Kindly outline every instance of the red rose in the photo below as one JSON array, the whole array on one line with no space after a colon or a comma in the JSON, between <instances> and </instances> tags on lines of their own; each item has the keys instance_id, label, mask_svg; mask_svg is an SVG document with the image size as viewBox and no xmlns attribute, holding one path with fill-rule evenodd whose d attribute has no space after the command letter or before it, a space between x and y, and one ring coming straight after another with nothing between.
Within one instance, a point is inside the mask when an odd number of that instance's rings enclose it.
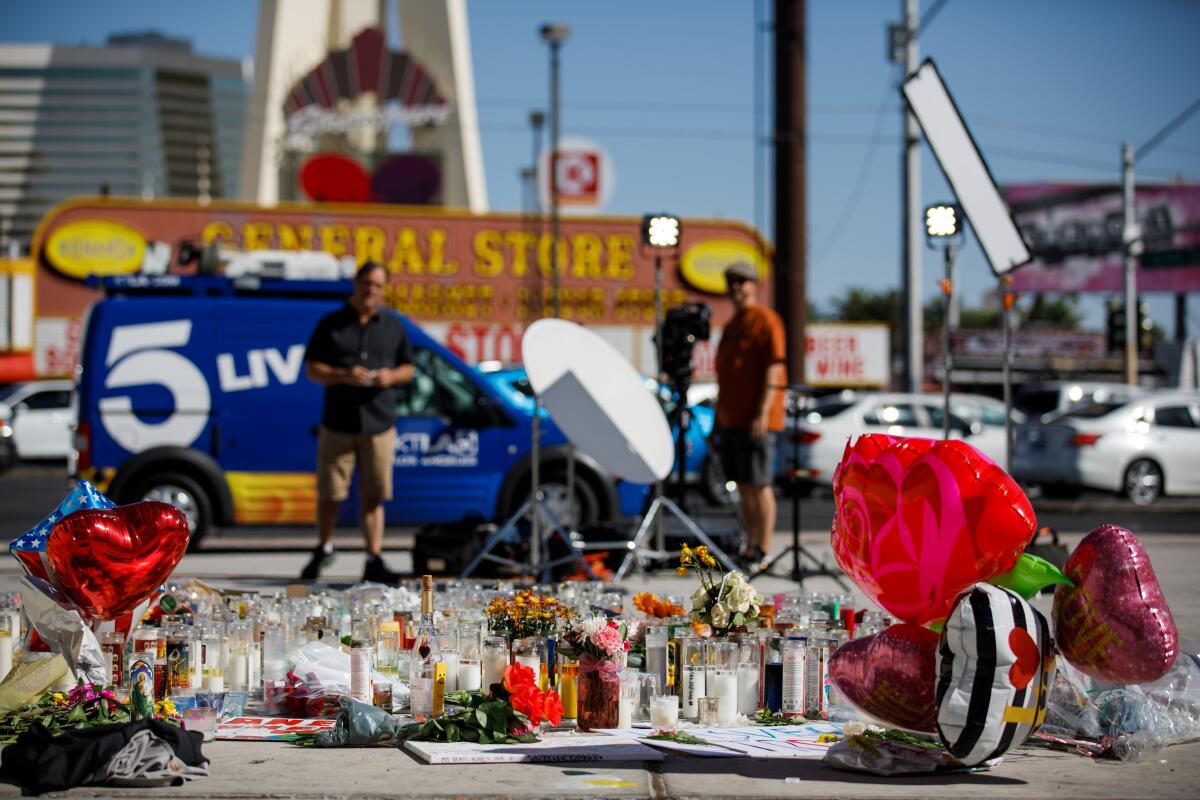
<instances>
[{"instance_id":1,"label":"red rose","mask_svg":"<svg viewBox=\"0 0 1200 800\"><path fill-rule=\"evenodd\" d=\"M544 703L543 694L537 686L531 683L523 686L511 694L509 701L513 708L527 717L532 725L538 725L542 719Z\"/></svg>"},{"instance_id":2,"label":"red rose","mask_svg":"<svg viewBox=\"0 0 1200 800\"><path fill-rule=\"evenodd\" d=\"M557 692L550 690L544 694L544 704L543 711L545 719L555 726L561 725L563 706L561 699Z\"/></svg>"},{"instance_id":3,"label":"red rose","mask_svg":"<svg viewBox=\"0 0 1200 800\"><path fill-rule=\"evenodd\" d=\"M535 676L532 669L522 663L515 663L508 666L503 672L503 687L510 695L518 693L521 689L535 683Z\"/></svg>"}]
</instances>

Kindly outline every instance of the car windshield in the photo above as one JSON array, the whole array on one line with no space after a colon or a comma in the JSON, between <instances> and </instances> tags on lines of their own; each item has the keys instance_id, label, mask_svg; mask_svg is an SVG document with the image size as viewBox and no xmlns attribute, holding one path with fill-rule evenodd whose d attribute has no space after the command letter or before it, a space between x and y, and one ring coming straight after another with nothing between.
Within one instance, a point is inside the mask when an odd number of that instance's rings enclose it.
<instances>
[{"instance_id":1,"label":"car windshield","mask_svg":"<svg viewBox=\"0 0 1200 800\"><path fill-rule=\"evenodd\" d=\"M851 403L847 402L827 402L805 412L804 417L804 421L812 423L816 423L826 419L834 417L841 413L850 407Z\"/></svg>"},{"instance_id":2,"label":"car windshield","mask_svg":"<svg viewBox=\"0 0 1200 800\"><path fill-rule=\"evenodd\" d=\"M9 386L0 387L0 402L5 401L15 393L22 387L22 384L14 384Z\"/></svg>"},{"instance_id":3,"label":"car windshield","mask_svg":"<svg viewBox=\"0 0 1200 800\"><path fill-rule=\"evenodd\" d=\"M1101 417L1106 415L1126 404L1126 401L1110 401L1108 402L1095 402L1071 410L1062 414L1057 418L1083 418L1085 419Z\"/></svg>"}]
</instances>

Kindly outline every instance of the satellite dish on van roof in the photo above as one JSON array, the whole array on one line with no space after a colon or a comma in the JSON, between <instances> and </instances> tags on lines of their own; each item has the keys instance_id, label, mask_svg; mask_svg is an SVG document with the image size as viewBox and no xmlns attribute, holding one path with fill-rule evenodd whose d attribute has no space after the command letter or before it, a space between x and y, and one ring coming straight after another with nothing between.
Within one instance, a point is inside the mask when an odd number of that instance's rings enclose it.
<instances>
[{"instance_id":1,"label":"satellite dish on van roof","mask_svg":"<svg viewBox=\"0 0 1200 800\"><path fill-rule=\"evenodd\" d=\"M578 324L558 319L543 319L531 324L522 337L522 355L531 386L548 412L574 445L598 461L606 470L632 483L649 484L669 476L674 462L674 448L670 428L661 407L630 363L608 342Z\"/></svg>"}]
</instances>

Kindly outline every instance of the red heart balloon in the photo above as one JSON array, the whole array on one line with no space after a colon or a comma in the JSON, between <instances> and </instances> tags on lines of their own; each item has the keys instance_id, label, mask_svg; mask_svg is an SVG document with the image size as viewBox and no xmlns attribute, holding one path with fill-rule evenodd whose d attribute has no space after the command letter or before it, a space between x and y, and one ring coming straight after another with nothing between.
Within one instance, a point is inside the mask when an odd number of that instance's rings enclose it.
<instances>
[{"instance_id":1,"label":"red heart balloon","mask_svg":"<svg viewBox=\"0 0 1200 800\"><path fill-rule=\"evenodd\" d=\"M930 630L916 625L899 623L873 635L853 640L838 647L829 660L829 675L836 687L851 704L867 714L897 727L924 733L936 733L936 706L935 687L937 679L936 653L940 635Z\"/></svg>"},{"instance_id":2,"label":"red heart balloon","mask_svg":"<svg viewBox=\"0 0 1200 800\"><path fill-rule=\"evenodd\" d=\"M1115 525L1102 525L1087 535L1067 560L1064 572L1075 586L1061 586L1056 590L1052 613L1055 625L1055 636L1061 653L1076 667L1095 678L1121 684L1150 682L1162 677L1172 666L1178 653L1178 632L1144 547L1130 531Z\"/></svg>"},{"instance_id":3,"label":"red heart balloon","mask_svg":"<svg viewBox=\"0 0 1200 800\"><path fill-rule=\"evenodd\" d=\"M54 581L86 617L97 620L110 620L130 611L153 592L171 573L186 551L189 535L186 517L179 509L166 503L146 501L111 509L88 509L71 513L56 524L47 540L46 553Z\"/></svg>"},{"instance_id":4,"label":"red heart balloon","mask_svg":"<svg viewBox=\"0 0 1200 800\"><path fill-rule=\"evenodd\" d=\"M834 476L835 515L831 540L838 564L875 602L901 620L921 625L946 619L960 591L1011 568L1033 536L1037 525L1030 502L1015 481L991 460L961 440L941 441L867 434L849 443Z\"/></svg>"}]
</instances>

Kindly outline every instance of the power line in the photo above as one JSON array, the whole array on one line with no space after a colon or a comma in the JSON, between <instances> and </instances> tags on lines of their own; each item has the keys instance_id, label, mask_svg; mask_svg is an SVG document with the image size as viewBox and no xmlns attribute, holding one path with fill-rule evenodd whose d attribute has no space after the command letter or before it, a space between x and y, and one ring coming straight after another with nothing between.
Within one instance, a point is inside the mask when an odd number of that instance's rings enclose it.
<instances>
[{"instance_id":1,"label":"power line","mask_svg":"<svg viewBox=\"0 0 1200 800\"><path fill-rule=\"evenodd\" d=\"M1149 140L1135 151L1135 158L1139 159L1145 154L1152 150L1200 108L1200 99L1198 99L1173 119Z\"/></svg>"}]
</instances>

